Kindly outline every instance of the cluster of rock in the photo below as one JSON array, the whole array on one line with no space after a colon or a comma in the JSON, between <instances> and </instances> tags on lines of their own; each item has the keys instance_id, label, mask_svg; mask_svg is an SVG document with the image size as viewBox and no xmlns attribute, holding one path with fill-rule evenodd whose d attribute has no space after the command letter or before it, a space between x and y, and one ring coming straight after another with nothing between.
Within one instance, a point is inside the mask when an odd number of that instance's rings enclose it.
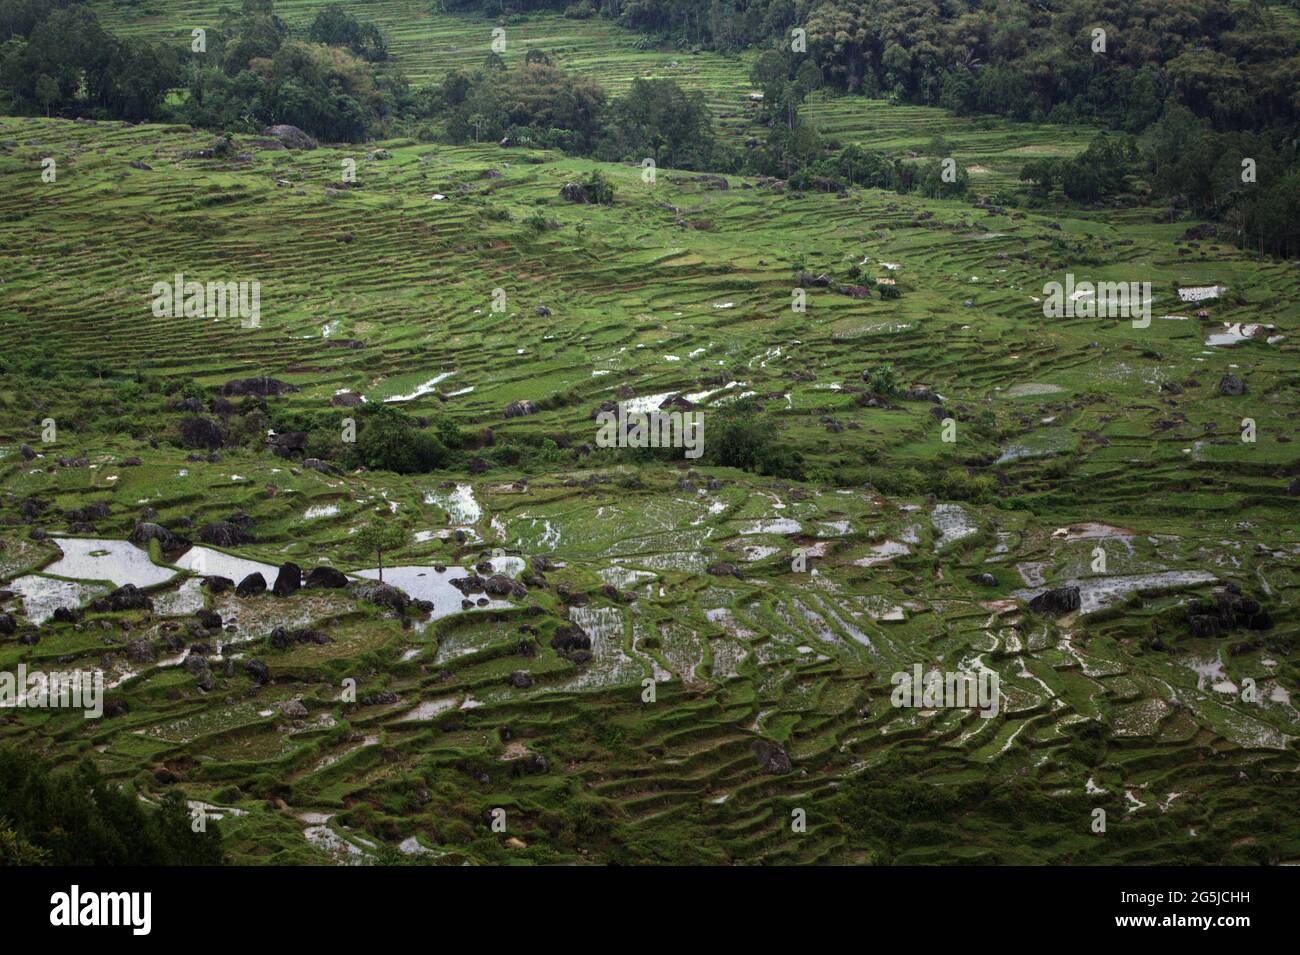
<instances>
[{"instance_id":1,"label":"cluster of rock","mask_svg":"<svg viewBox=\"0 0 1300 955\"><path fill-rule=\"evenodd\" d=\"M1241 593L1240 587L1231 583L1222 591L1217 591L1206 599L1194 601L1188 609L1188 624L1192 637L1209 637L1222 636L1234 629L1241 628L1258 631L1271 629L1274 624L1270 614L1258 601Z\"/></svg>"}]
</instances>

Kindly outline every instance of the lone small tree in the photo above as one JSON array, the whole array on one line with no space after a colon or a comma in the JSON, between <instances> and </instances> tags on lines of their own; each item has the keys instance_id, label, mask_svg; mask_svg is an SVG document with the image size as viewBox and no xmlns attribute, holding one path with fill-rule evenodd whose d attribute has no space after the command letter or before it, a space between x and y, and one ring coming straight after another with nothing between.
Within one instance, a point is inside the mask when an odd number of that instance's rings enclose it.
<instances>
[{"instance_id":1,"label":"lone small tree","mask_svg":"<svg viewBox=\"0 0 1300 955\"><path fill-rule=\"evenodd\" d=\"M356 545L364 554L375 553L378 562L379 582L383 582L383 553L399 549L408 543L408 532L406 527L399 523L393 522L376 515L358 530L355 536Z\"/></svg>"}]
</instances>

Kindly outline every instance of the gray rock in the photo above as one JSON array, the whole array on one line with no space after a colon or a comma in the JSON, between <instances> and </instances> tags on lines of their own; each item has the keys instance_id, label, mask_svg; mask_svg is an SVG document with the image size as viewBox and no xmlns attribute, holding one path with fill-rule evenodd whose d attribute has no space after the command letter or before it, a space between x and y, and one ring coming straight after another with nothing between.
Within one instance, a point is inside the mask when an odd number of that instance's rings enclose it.
<instances>
[{"instance_id":1,"label":"gray rock","mask_svg":"<svg viewBox=\"0 0 1300 955\"><path fill-rule=\"evenodd\" d=\"M348 585L348 592L355 599L365 601L390 610L399 615L404 615L409 598L400 590L388 584L375 581L358 581Z\"/></svg>"},{"instance_id":2,"label":"gray rock","mask_svg":"<svg viewBox=\"0 0 1300 955\"><path fill-rule=\"evenodd\" d=\"M532 401L524 399L520 399L510 403L504 410L504 416L508 418L532 415L538 411L537 407Z\"/></svg>"},{"instance_id":3,"label":"gray rock","mask_svg":"<svg viewBox=\"0 0 1300 955\"><path fill-rule=\"evenodd\" d=\"M187 539L175 534L158 524L150 522L141 522L136 525L128 536L128 540L137 546L147 548L150 541L157 540L163 552L170 552L187 548L190 543Z\"/></svg>"},{"instance_id":4,"label":"gray rock","mask_svg":"<svg viewBox=\"0 0 1300 955\"><path fill-rule=\"evenodd\" d=\"M285 124L279 124L266 127L262 130L262 135L274 137L288 149L305 150L311 150L317 148L317 144L315 140L298 127Z\"/></svg>"},{"instance_id":5,"label":"gray rock","mask_svg":"<svg viewBox=\"0 0 1300 955\"><path fill-rule=\"evenodd\" d=\"M254 658L245 662L244 667L245 671L255 683L260 685L269 682L270 677L268 668L260 661Z\"/></svg>"},{"instance_id":6,"label":"gray rock","mask_svg":"<svg viewBox=\"0 0 1300 955\"><path fill-rule=\"evenodd\" d=\"M783 748L776 744L763 740L757 740L754 745L753 749L761 770L764 774L775 775L783 775L789 773L792 768L791 760Z\"/></svg>"},{"instance_id":7,"label":"gray rock","mask_svg":"<svg viewBox=\"0 0 1300 955\"><path fill-rule=\"evenodd\" d=\"M260 572L255 572L248 575L240 582L235 591L237 597L246 598L263 593L267 590L266 580Z\"/></svg>"},{"instance_id":8,"label":"gray rock","mask_svg":"<svg viewBox=\"0 0 1300 955\"><path fill-rule=\"evenodd\" d=\"M153 663L157 657L157 651L153 644L145 637L130 641L126 646L126 654L129 660L135 663Z\"/></svg>"},{"instance_id":9,"label":"gray rock","mask_svg":"<svg viewBox=\"0 0 1300 955\"><path fill-rule=\"evenodd\" d=\"M205 525L198 530L197 537L203 543L221 547L232 547L251 542L254 538L237 525L228 521L217 521Z\"/></svg>"},{"instance_id":10,"label":"gray rock","mask_svg":"<svg viewBox=\"0 0 1300 955\"><path fill-rule=\"evenodd\" d=\"M191 416L182 419L178 425L180 440L183 447L194 450L198 449L215 450L223 447L224 439L220 426L214 421L208 418L200 416Z\"/></svg>"},{"instance_id":11,"label":"gray rock","mask_svg":"<svg viewBox=\"0 0 1300 955\"><path fill-rule=\"evenodd\" d=\"M267 376L259 376L250 378L231 380L222 386L221 392L222 396L231 397L253 395L267 397L300 391L297 387L289 383Z\"/></svg>"},{"instance_id":12,"label":"gray rock","mask_svg":"<svg viewBox=\"0 0 1300 955\"><path fill-rule=\"evenodd\" d=\"M1049 589L1029 600L1029 607L1036 612L1057 616L1076 611L1081 607L1080 589L1076 586Z\"/></svg>"},{"instance_id":13,"label":"gray rock","mask_svg":"<svg viewBox=\"0 0 1300 955\"><path fill-rule=\"evenodd\" d=\"M1243 379L1232 373L1226 373L1221 378L1218 385L1218 389L1221 394L1229 396L1240 396L1246 394L1247 390L1246 384Z\"/></svg>"},{"instance_id":14,"label":"gray rock","mask_svg":"<svg viewBox=\"0 0 1300 955\"><path fill-rule=\"evenodd\" d=\"M287 597L297 592L302 587L302 576L301 569L295 562L285 562L280 568L272 591L278 597Z\"/></svg>"},{"instance_id":15,"label":"gray rock","mask_svg":"<svg viewBox=\"0 0 1300 955\"><path fill-rule=\"evenodd\" d=\"M346 575L334 568L326 566L321 566L312 569L306 576L303 584L309 588L316 588L339 589L347 587L349 583L349 579Z\"/></svg>"}]
</instances>

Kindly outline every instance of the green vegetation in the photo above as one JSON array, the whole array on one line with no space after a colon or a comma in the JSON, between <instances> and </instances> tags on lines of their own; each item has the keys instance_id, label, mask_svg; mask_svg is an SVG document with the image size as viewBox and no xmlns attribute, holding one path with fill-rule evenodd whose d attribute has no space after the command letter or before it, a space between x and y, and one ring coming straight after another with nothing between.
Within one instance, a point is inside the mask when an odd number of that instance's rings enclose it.
<instances>
[{"instance_id":1,"label":"green vegetation","mask_svg":"<svg viewBox=\"0 0 1300 955\"><path fill-rule=\"evenodd\" d=\"M1198 59L1184 7L1159 51L1126 51L1140 8L1105 7L1114 62L1039 56L1086 40L1096 7L756 6L592 4L432 9L427 0L251 4L217 17L207 5L157 0L156 7L92 3L104 31L132 49L177 48L181 74L143 124L130 125L83 80L10 95L0 126L0 225L7 253L0 323L0 668L102 668L109 686L102 720L68 709L0 709L0 860L19 862L838 864L1262 864L1299 861L1297 537L1300 272L1287 260L1288 105L1234 127L1216 79L1139 98L1142 56L1183 78ZM1247 61L1250 87L1285 77L1298 21L1287 8L1207 5L1191 12L1223 30L1200 40L1223 71ZM997 672L1000 712L892 707L890 677L915 667ZM613 410L700 414L704 450L599 446L596 415ZM152 286L183 281L260 283L260 318L154 315ZM1044 313L1046 284L1151 282L1150 318ZM5 62L22 63L38 25L85 10L4 6ZM833 15L867 39L858 51L827 47L813 26ZM321 139L315 148L283 148L260 129L288 121ZM1082 612L1030 608L1034 595L1080 585ZM810 25L807 56L768 50L796 21ZM78 851L60 817L83 833L102 804L111 819ZM945 105L948 74L965 70L977 84ZM207 23L208 60L189 56L188 31ZM221 815L197 841L187 805ZM222 588L257 571L273 592ZM1239 178L1245 150L1258 160L1255 184ZM379 576L413 602L356 582ZM113 587L137 580L151 608ZM489 56L500 17L509 45Z\"/></svg>"},{"instance_id":2,"label":"green vegetation","mask_svg":"<svg viewBox=\"0 0 1300 955\"><path fill-rule=\"evenodd\" d=\"M105 780L93 765L85 761L72 768L55 769L38 755L0 746L0 865L215 865L224 861L219 823L207 822L199 833L192 830L191 813L177 793L170 794L156 807L144 807L134 795Z\"/></svg>"}]
</instances>

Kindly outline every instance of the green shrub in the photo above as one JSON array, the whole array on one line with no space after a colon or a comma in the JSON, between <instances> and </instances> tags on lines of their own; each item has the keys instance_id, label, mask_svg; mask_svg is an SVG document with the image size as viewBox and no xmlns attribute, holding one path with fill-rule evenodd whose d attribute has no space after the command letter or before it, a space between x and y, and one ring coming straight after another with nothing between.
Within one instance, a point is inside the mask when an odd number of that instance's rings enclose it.
<instances>
[{"instance_id":1,"label":"green shrub","mask_svg":"<svg viewBox=\"0 0 1300 955\"><path fill-rule=\"evenodd\" d=\"M420 428L413 418L387 406L379 405L372 409L368 408L359 415L357 440L348 453L348 462L374 470L387 470L402 474L425 473L446 466L450 455L447 448L436 435Z\"/></svg>"}]
</instances>

